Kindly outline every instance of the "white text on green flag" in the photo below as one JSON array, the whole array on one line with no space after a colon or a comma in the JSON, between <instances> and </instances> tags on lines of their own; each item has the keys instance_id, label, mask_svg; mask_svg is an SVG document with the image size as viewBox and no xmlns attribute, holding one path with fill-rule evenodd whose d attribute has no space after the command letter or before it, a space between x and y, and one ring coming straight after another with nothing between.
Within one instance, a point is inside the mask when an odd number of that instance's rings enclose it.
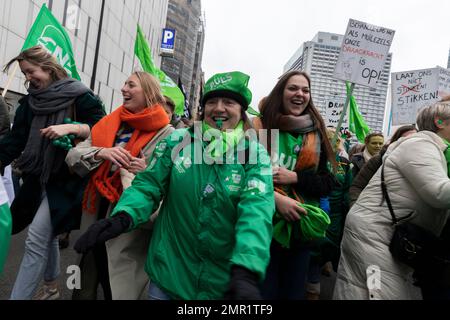
<instances>
[{"instance_id":1,"label":"white text on green flag","mask_svg":"<svg viewBox=\"0 0 450 320\"><path fill-rule=\"evenodd\" d=\"M39 45L43 46L46 50L50 52L64 68L70 77L81 80L76 68L71 42L67 32L44 4L41 9L25 41L22 51L34 46Z\"/></svg>"}]
</instances>

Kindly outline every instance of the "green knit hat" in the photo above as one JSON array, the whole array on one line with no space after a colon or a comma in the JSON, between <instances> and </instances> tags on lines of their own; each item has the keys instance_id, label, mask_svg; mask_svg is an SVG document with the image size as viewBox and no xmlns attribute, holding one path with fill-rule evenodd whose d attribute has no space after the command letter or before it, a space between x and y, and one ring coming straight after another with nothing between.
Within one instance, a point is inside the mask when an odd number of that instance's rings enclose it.
<instances>
[{"instance_id":1,"label":"green knit hat","mask_svg":"<svg viewBox=\"0 0 450 320\"><path fill-rule=\"evenodd\" d=\"M212 76L205 84L201 101L202 108L204 108L206 101L211 98L218 97L227 97L236 100L246 111L252 99L252 94L248 87L248 84L250 77L242 72L236 71L234 72L222 73Z\"/></svg>"}]
</instances>

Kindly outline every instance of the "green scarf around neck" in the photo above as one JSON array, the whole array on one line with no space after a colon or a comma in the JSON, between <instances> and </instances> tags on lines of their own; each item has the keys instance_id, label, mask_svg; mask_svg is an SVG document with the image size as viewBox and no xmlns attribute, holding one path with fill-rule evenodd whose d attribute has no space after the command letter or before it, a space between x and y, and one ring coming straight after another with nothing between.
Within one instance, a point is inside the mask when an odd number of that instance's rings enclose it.
<instances>
[{"instance_id":1,"label":"green scarf around neck","mask_svg":"<svg viewBox=\"0 0 450 320\"><path fill-rule=\"evenodd\" d=\"M222 131L211 126L204 121L202 123L202 129L203 135L207 134L207 141L210 140L205 150L209 156L213 159L220 158L231 148L235 148L244 135L244 122L241 120L233 130L230 129L225 131ZM219 139L216 137L222 137Z\"/></svg>"}]
</instances>

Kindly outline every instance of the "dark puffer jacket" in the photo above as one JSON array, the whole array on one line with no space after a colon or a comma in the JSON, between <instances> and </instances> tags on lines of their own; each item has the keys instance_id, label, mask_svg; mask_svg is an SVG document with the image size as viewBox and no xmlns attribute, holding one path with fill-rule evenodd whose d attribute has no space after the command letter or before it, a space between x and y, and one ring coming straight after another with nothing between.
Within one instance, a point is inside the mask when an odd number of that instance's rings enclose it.
<instances>
[{"instance_id":1,"label":"dark puffer jacket","mask_svg":"<svg viewBox=\"0 0 450 320\"><path fill-rule=\"evenodd\" d=\"M349 190L349 195L350 207L355 203L358 198L360 194L368 184L371 179L381 165L382 163L382 158L385 153L387 149L387 144L378 154L374 156L366 163L360 168L359 173L355 176L353 176L352 184Z\"/></svg>"}]
</instances>

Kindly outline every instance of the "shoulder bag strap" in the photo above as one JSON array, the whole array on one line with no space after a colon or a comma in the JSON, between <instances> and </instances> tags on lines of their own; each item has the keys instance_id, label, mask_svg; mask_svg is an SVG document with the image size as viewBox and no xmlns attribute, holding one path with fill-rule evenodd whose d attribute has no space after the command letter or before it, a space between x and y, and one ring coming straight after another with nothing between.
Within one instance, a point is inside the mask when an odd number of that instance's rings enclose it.
<instances>
[{"instance_id":1,"label":"shoulder bag strap","mask_svg":"<svg viewBox=\"0 0 450 320\"><path fill-rule=\"evenodd\" d=\"M394 212L390 199L389 195L388 194L386 185L384 177L384 171L385 163L384 161L382 165L381 176L381 187L383 194L383 198L385 199L389 209L392 219L394 225L398 223L398 220L395 215Z\"/></svg>"}]
</instances>

